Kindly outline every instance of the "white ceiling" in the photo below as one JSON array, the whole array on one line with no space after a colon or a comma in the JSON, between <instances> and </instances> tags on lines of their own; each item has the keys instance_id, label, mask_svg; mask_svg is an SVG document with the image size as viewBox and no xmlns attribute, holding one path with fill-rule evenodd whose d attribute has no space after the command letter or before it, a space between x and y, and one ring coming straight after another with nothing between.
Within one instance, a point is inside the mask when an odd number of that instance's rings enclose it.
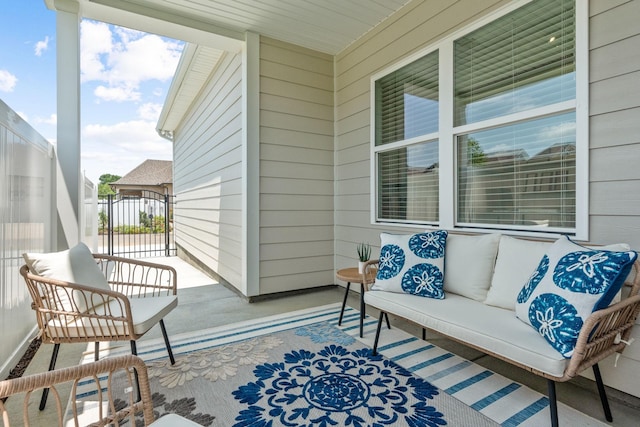
<instances>
[{"instance_id":1,"label":"white ceiling","mask_svg":"<svg viewBox=\"0 0 640 427\"><path fill-rule=\"evenodd\" d=\"M155 32L175 38L176 34L161 31L159 27L175 25L186 27L236 40L244 40L244 32L249 31L330 54L337 54L411 0L77 0L80 5L81 14L85 17L130 27L144 17L148 22L153 21L159 26ZM148 25L138 29L151 32ZM202 41L185 39L184 40L202 44ZM48 3L56 3L60 0L44 0ZM211 46L221 48L225 46Z\"/></svg>"}]
</instances>

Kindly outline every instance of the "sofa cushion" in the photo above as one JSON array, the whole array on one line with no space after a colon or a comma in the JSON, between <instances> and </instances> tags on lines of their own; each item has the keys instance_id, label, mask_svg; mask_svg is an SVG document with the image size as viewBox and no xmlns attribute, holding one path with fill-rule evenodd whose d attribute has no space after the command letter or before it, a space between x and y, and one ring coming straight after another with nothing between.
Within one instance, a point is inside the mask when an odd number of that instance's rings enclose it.
<instances>
[{"instance_id":1,"label":"sofa cushion","mask_svg":"<svg viewBox=\"0 0 640 427\"><path fill-rule=\"evenodd\" d=\"M516 308L517 317L534 328L564 357L570 358L573 353L577 338L585 319L594 311L608 306L621 288L637 256L634 251L618 252L590 248L576 244L564 235L552 245L541 259L537 268L518 294Z\"/></svg>"},{"instance_id":2,"label":"sofa cushion","mask_svg":"<svg viewBox=\"0 0 640 427\"><path fill-rule=\"evenodd\" d=\"M103 272L95 261L89 248L83 243L79 243L68 250L51 253L24 253L23 257L31 272L39 276L88 286L103 290L111 290ZM76 307L72 307L69 296L62 288L58 293L59 301L65 310L72 311L76 310L83 312L89 308L84 293L76 292L74 298ZM104 302L101 298L97 297L98 301L92 303L100 304Z\"/></svg>"},{"instance_id":3,"label":"sofa cushion","mask_svg":"<svg viewBox=\"0 0 640 427\"><path fill-rule=\"evenodd\" d=\"M449 234L447 237L445 263L444 291L458 294L479 301L485 300L490 285L501 235L497 234L490 234L473 236Z\"/></svg>"},{"instance_id":4,"label":"sofa cushion","mask_svg":"<svg viewBox=\"0 0 640 427\"><path fill-rule=\"evenodd\" d=\"M447 294L447 299L437 300L418 298L407 294L373 291L364 293L366 304L381 310L404 318L440 333L488 352L503 356L513 361L556 377L563 377L568 361L546 343L544 339L532 328L516 319L513 311L487 305L456 294Z\"/></svg>"},{"instance_id":5,"label":"sofa cushion","mask_svg":"<svg viewBox=\"0 0 640 427\"><path fill-rule=\"evenodd\" d=\"M444 298L443 284L444 278L444 261L447 232L442 230L431 232L421 233L410 235L398 235L385 233L381 234L381 248L379 260L379 268L372 289L383 290L394 292L403 292L427 297L440 299Z\"/></svg>"},{"instance_id":6,"label":"sofa cushion","mask_svg":"<svg viewBox=\"0 0 640 427\"><path fill-rule=\"evenodd\" d=\"M488 305L514 310L517 296L523 284L527 282L531 274L535 270L551 243L547 242L535 241L515 238L502 235L500 241L492 281L484 303Z\"/></svg>"}]
</instances>

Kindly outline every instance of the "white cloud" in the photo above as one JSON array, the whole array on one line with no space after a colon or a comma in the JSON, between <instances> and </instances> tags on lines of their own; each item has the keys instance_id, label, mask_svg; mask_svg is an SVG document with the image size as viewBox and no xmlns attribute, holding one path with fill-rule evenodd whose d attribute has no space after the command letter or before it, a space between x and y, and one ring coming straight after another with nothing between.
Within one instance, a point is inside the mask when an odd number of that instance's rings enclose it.
<instances>
[{"instance_id":1,"label":"white cloud","mask_svg":"<svg viewBox=\"0 0 640 427\"><path fill-rule=\"evenodd\" d=\"M139 100L139 85L143 82L151 80L167 81L172 78L181 54L183 44L179 42L168 40L155 35L108 25L91 21L83 21L82 25L81 54L81 67L83 82L96 81L104 83L102 88L94 92L98 98L110 101L134 101Z\"/></svg>"},{"instance_id":2,"label":"white cloud","mask_svg":"<svg viewBox=\"0 0 640 427\"><path fill-rule=\"evenodd\" d=\"M106 80L107 76L103 62L103 57L106 58L113 48L112 34L108 24L84 20L81 22L81 66L82 82L95 80L102 81Z\"/></svg>"},{"instance_id":3,"label":"white cloud","mask_svg":"<svg viewBox=\"0 0 640 427\"><path fill-rule=\"evenodd\" d=\"M558 139L570 137L568 138L573 141L575 138L576 122L563 122L557 125L549 126L544 128L541 133L543 138L548 139Z\"/></svg>"},{"instance_id":4,"label":"white cloud","mask_svg":"<svg viewBox=\"0 0 640 427\"><path fill-rule=\"evenodd\" d=\"M6 70L0 69L0 91L7 92L12 92L18 80L17 77Z\"/></svg>"},{"instance_id":5,"label":"white cloud","mask_svg":"<svg viewBox=\"0 0 640 427\"><path fill-rule=\"evenodd\" d=\"M156 123L159 118L162 108L162 104L154 103L146 103L138 108L138 113L139 117L145 120L152 121Z\"/></svg>"},{"instance_id":6,"label":"white cloud","mask_svg":"<svg viewBox=\"0 0 640 427\"><path fill-rule=\"evenodd\" d=\"M112 125L105 125L95 124L86 126L82 132L82 167L91 181L97 182L100 175L107 173L123 176L147 159L172 160L172 143L160 137L155 130L155 122L146 120L133 120Z\"/></svg>"},{"instance_id":7,"label":"white cloud","mask_svg":"<svg viewBox=\"0 0 640 427\"><path fill-rule=\"evenodd\" d=\"M49 38L47 35L44 40L40 41L37 42L34 47L35 55L39 57L40 55L41 57L42 53L48 49Z\"/></svg>"},{"instance_id":8,"label":"white cloud","mask_svg":"<svg viewBox=\"0 0 640 427\"><path fill-rule=\"evenodd\" d=\"M98 85L94 91L94 95L98 98L105 101L114 101L118 102L127 101L138 101L141 97L141 93L134 88L130 86L108 87L102 85Z\"/></svg>"},{"instance_id":9,"label":"white cloud","mask_svg":"<svg viewBox=\"0 0 640 427\"><path fill-rule=\"evenodd\" d=\"M53 113L47 118L36 118L36 123L40 123L52 125L57 125L57 114Z\"/></svg>"}]
</instances>

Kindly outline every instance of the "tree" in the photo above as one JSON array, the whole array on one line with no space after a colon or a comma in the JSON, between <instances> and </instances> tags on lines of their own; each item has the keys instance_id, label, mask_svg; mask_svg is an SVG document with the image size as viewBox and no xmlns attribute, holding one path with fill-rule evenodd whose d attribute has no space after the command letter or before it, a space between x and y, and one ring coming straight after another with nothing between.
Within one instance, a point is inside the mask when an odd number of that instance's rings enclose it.
<instances>
[{"instance_id":1,"label":"tree","mask_svg":"<svg viewBox=\"0 0 640 427\"><path fill-rule=\"evenodd\" d=\"M117 175L108 174L104 174L99 177L98 192L98 197L106 197L110 194L112 195L116 193L111 189L109 184L116 181L120 179L121 177Z\"/></svg>"}]
</instances>

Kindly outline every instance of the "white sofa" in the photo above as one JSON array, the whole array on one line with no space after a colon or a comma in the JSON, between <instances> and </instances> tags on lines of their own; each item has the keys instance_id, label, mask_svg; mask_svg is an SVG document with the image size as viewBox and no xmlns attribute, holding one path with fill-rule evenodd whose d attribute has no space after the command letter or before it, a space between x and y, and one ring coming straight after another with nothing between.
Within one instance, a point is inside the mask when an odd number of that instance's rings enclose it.
<instances>
[{"instance_id":1,"label":"white sofa","mask_svg":"<svg viewBox=\"0 0 640 427\"><path fill-rule=\"evenodd\" d=\"M518 294L537 267L542 257L551 246L550 242L533 241L496 234L474 236L449 234L446 239L446 251L444 259L444 299L434 299L407 293L376 289L375 283L365 295L365 303L381 311L373 350L375 355L384 313L392 314L527 370L548 379L550 408L552 425L557 425L557 405L555 395L555 382L570 380L586 368L593 367L606 417L610 422L611 416L597 362L613 353L622 351L640 310L640 275L636 274L640 265L637 260L633 265L634 272L628 275L633 281L625 291L622 300L592 314L585 321L579 335L576 350L570 358L566 358L555 349L532 327L516 317L515 308ZM607 250L629 250L627 245L611 245ZM379 260L368 261L366 268L378 267Z\"/></svg>"}]
</instances>

